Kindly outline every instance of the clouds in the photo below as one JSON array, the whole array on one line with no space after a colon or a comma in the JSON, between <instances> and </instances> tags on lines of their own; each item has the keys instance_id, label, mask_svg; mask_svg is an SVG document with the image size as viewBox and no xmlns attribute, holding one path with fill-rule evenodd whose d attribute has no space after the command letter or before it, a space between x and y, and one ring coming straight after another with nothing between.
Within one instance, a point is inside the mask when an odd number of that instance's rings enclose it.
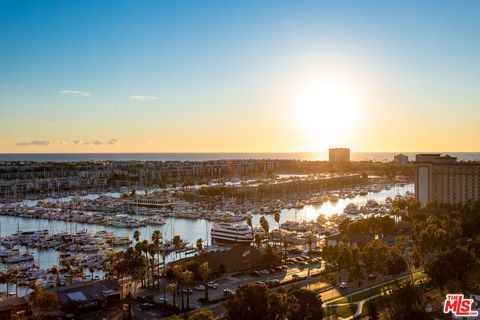
<instances>
[{"instance_id":1,"label":"clouds","mask_svg":"<svg viewBox=\"0 0 480 320\"><path fill-rule=\"evenodd\" d=\"M104 141L100 140L87 141L75 140L72 142L76 145L92 145L96 146L105 145L114 145L118 144L118 140L114 138L112 138L112 139Z\"/></svg>"},{"instance_id":2,"label":"clouds","mask_svg":"<svg viewBox=\"0 0 480 320\"><path fill-rule=\"evenodd\" d=\"M16 145L19 146L45 146L50 145L50 141L42 140L31 140L33 141L25 142L17 142Z\"/></svg>"},{"instance_id":3,"label":"clouds","mask_svg":"<svg viewBox=\"0 0 480 320\"><path fill-rule=\"evenodd\" d=\"M129 96L130 101L131 100L142 101L149 101L158 100L158 97L156 96L137 95L136 95L133 95Z\"/></svg>"},{"instance_id":4,"label":"clouds","mask_svg":"<svg viewBox=\"0 0 480 320\"><path fill-rule=\"evenodd\" d=\"M82 97L86 97L91 95L91 93L90 92L75 90L61 90L60 93L66 95Z\"/></svg>"}]
</instances>

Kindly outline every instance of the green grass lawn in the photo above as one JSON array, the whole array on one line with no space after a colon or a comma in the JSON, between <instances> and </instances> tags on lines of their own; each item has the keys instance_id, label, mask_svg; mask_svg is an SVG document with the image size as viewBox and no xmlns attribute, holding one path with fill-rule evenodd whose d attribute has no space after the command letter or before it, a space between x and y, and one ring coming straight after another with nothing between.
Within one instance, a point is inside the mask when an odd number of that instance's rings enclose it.
<instances>
[{"instance_id":1,"label":"green grass lawn","mask_svg":"<svg viewBox=\"0 0 480 320\"><path fill-rule=\"evenodd\" d=\"M389 285L393 287L394 283L392 281L388 286L388 284L383 285L371 288L365 291L354 294L350 298L342 298L331 303L337 304L353 302L357 302L378 294L382 293L383 291L388 289ZM414 282L425 277L426 276L424 272L420 272L413 274L413 280ZM400 284L410 281L411 277L408 277L397 282Z\"/></svg>"},{"instance_id":2,"label":"green grass lawn","mask_svg":"<svg viewBox=\"0 0 480 320\"><path fill-rule=\"evenodd\" d=\"M336 314L337 315L344 318L352 316L356 311L357 309L357 305L353 304L354 305L334 306L328 306L326 311L326 315L328 316Z\"/></svg>"},{"instance_id":3,"label":"green grass lawn","mask_svg":"<svg viewBox=\"0 0 480 320\"><path fill-rule=\"evenodd\" d=\"M387 301L385 297L381 296L379 297L377 297L371 300L377 307L377 310L380 311L386 308L386 305ZM364 317L368 315L368 309L367 304L366 302L363 306L362 312L361 313L361 317Z\"/></svg>"}]
</instances>

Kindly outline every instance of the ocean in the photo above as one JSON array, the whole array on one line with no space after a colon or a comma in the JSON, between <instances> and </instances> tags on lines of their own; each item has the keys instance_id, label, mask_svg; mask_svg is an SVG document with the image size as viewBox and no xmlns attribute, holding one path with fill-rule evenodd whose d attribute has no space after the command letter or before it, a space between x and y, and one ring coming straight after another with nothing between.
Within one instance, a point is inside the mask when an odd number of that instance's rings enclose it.
<instances>
[{"instance_id":1,"label":"ocean","mask_svg":"<svg viewBox=\"0 0 480 320\"><path fill-rule=\"evenodd\" d=\"M328 160L328 152L311 152L295 153L290 153L4 153L0 153L0 162L5 161L32 161L55 162L88 161L103 161L107 160L118 161L128 161L132 160L145 161L196 161L217 160L250 159L286 159L309 160ZM409 160L414 160L415 154L423 152L351 152L351 161L366 161L371 160L384 162L393 160L393 156L399 153L403 153L409 156ZM437 152L457 157L462 161L480 161L480 152Z\"/></svg>"}]
</instances>

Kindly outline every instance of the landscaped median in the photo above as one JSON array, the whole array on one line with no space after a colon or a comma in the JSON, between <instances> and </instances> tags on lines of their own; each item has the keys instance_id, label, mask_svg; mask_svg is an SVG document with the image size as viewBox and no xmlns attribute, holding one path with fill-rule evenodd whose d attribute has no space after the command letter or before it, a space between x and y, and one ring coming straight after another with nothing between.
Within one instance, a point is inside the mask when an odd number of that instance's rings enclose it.
<instances>
[{"instance_id":1,"label":"landscaped median","mask_svg":"<svg viewBox=\"0 0 480 320\"><path fill-rule=\"evenodd\" d=\"M335 299L331 299L325 306L327 315L336 315L343 318L349 318L356 314L358 307L362 307L362 311L360 309L357 315L363 316L367 315L367 309L363 302L370 300L374 301L380 311L385 308L386 302L386 297L383 296L384 292L388 291L393 284L398 285L411 280L415 283L426 278L426 275L422 270L411 275L404 276L399 279L391 280L366 289L358 290L343 297Z\"/></svg>"}]
</instances>

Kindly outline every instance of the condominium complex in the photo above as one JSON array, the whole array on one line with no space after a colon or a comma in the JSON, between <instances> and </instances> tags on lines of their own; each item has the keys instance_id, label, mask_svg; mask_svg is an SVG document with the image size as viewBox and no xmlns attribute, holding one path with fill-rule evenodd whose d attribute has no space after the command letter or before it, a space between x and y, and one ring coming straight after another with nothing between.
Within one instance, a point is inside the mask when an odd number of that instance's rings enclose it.
<instances>
[{"instance_id":1,"label":"condominium complex","mask_svg":"<svg viewBox=\"0 0 480 320\"><path fill-rule=\"evenodd\" d=\"M459 162L456 157L452 157L448 155L443 156L440 154L417 154L415 164L415 192L416 198L424 207L428 202L433 202L451 204L467 203L467 201L473 201L480 200L480 162Z\"/></svg>"},{"instance_id":2,"label":"condominium complex","mask_svg":"<svg viewBox=\"0 0 480 320\"><path fill-rule=\"evenodd\" d=\"M341 163L350 162L350 149L348 148L330 148L329 151L329 162L336 163Z\"/></svg>"}]
</instances>

